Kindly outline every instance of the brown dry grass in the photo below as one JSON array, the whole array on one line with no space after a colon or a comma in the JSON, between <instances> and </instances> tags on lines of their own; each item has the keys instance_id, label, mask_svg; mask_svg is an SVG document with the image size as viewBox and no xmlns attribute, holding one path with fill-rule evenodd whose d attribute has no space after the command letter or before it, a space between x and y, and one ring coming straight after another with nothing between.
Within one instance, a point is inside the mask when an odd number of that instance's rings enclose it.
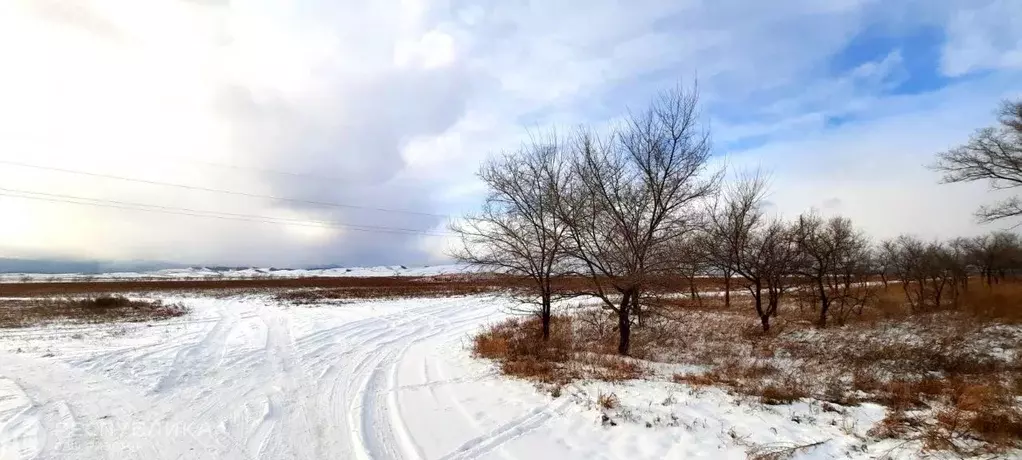
<instances>
[{"instance_id":1,"label":"brown dry grass","mask_svg":"<svg viewBox=\"0 0 1022 460\"><path fill-rule=\"evenodd\" d=\"M620 404L618 397L614 393L606 394L602 393L598 395L597 404L601 407L605 409L612 409L617 408Z\"/></svg>"},{"instance_id":2,"label":"brown dry grass","mask_svg":"<svg viewBox=\"0 0 1022 460\"><path fill-rule=\"evenodd\" d=\"M474 337L473 352L476 356L496 361L505 375L551 384L564 384L578 379L589 378L611 381L619 381L640 378L645 371L633 360L605 354L593 353L580 339L584 334L577 332L578 326L570 317L556 316L552 319L550 339L546 343L542 340L540 324L537 318L524 319L513 318L493 325Z\"/></svg>"},{"instance_id":3,"label":"brown dry grass","mask_svg":"<svg viewBox=\"0 0 1022 460\"><path fill-rule=\"evenodd\" d=\"M1007 323L1022 323L1022 283L1005 281L989 287L977 281L970 284L969 290L964 293L959 300L960 309L975 317Z\"/></svg>"},{"instance_id":4,"label":"brown dry grass","mask_svg":"<svg viewBox=\"0 0 1022 460\"><path fill-rule=\"evenodd\" d=\"M98 323L121 322L139 322L165 319L184 315L188 312L185 307L175 304L165 304L160 301L131 300L120 296L101 296L83 299L34 299L30 300L0 299L0 328L12 328L36 326L58 323Z\"/></svg>"},{"instance_id":5,"label":"brown dry grass","mask_svg":"<svg viewBox=\"0 0 1022 460\"><path fill-rule=\"evenodd\" d=\"M304 292L321 290L327 292L307 295L306 299L358 298L367 297L416 296L469 294L522 288L529 285L530 281L522 277L487 274L454 274L422 277L318 277L296 278L210 279L155 280L138 279L109 281L64 281L8 283L0 283L0 296L10 297L78 295L133 292L161 292L184 291L213 292L285 290ZM559 292L578 292L587 288L590 284L586 278L564 277L554 281L555 287ZM651 292L675 292L682 286L688 287L687 281L677 277L664 277L653 281ZM699 290L715 290L724 284L719 278L698 278L696 283ZM302 301L302 294L297 294L294 299Z\"/></svg>"},{"instance_id":6,"label":"brown dry grass","mask_svg":"<svg viewBox=\"0 0 1022 460\"><path fill-rule=\"evenodd\" d=\"M784 304L769 334L762 333L746 297L732 297L732 308L724 309L720 299L707 297L701 302L674 298L660 305L670 310L669 321L633 328L633 356L642 360L703 366L705 371L673 374L673 382L695 386L722 386L737 395L751 397L765 404L787 404L806 397L824 401L831 407L869 402L880 403L891 409L886 419L871 430L873 436L921 440L927 448L947 451L995 453L1022 446L1022 408L1016 398L1022 397L1022 329L1017 326L1022 300L1022 283L1008 282L989 288L976 283L956 302L934 312L912 315L897 284L881 290L863 312L846 317L843 325L820 329L815 326L816 312L795 303ZM516 376L543 381L558 381L580 356L613 356L617 342L613 316L602 310L584 309L558 319L564 331L572 331L569 342L555 349L567 351L548 364L543 361L550 351L523 353L515 350L529 347L511 343L510 337L528 340L528 333L514 332L514 328L532 328L538 336L539 326L534 322L509 322L476 338L476 351L481 355L523 355L531 357L503 368Z\"/></svg>"},{"instance_id":7,"label":"brown dry grass","mask_svg":"<svg viewBox=\"0 0 1022 460\"><path fill-rule=\"evenodd\" d=\"M809 395L802 386L794 383L792 380L782 385L772 384L768 384L760 390L760 400L765 404L777 405L782 404L789 404Z\"/></svg>"}]
</instances>

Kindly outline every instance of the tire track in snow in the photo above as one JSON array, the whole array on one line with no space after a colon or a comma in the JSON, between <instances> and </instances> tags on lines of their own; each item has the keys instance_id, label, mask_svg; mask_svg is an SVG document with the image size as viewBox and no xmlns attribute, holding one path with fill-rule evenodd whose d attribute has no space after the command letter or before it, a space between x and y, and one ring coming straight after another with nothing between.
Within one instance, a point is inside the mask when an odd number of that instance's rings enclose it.
<instances>
[{"instance_id":1,"label":"tire track in snow","mask_svg":"<svg viewBox=\"0 0 1022 460\"><path fill-rule=\"evenodd\" d=\"M398 351L390 350L374 368L365 383L359 390L361 397L360 413L361 429L358 433L359 441L374 458L423 458L422 448L412 440L396 402L396 370L401 356L414 340L408 342Z\"/></svg>"},{"instance_id":2,"label":"tire track in snow","mask_svg":"<svg viewBox=\"0 0 1022 460\"><path fill-rule=\"evenodd\" d=\"M292 337L289 320L314 321L329 315L294 315L263 298L237 298L200 304L205 314L190 324L200 324L204 330L178 330L156 343L142 347L87 351L70 365L77 373L63 373L53 377L33 376L26 387L41 404L36 415L50 434L86 441L88 448L74 453L85 458L109 458L101 447L125 441L132 447L109 452L111 459L199 458L389 458L402 459L425 458L423 448L409 428L397 395L416 386L400 386L398 371L408 360L407 351L415 344L440 336L448 339L478 326L493 312L478 308L477 299L448 299L397 304L408 309L350 320L337 326L313 328L305 336ZM193 439L188 432L151 440L126 433L116 422L159 427L190 426L215 427L215 431ZM163 353L159 361L173 361L152 388L115 381L121 375ZM256 334L232 335L232 331L253 318L266 326L265 346L253 350L251 343ZM477 437L473 446L463 446L469 454L486 452L509 434L504 432ZM58 455L69 451L56 444L45 455ZM74 395L65 394L63 388L77 385ZM427 363L422 364L427 383L431 378ZM518 431L537 421L526 420L518 427ZM454 382L430 382L430 387L450 384Z\"/></svg>"},{"instance_id":3,"label":"tire track in snow","mask_svg":"<svg viewBox=\"0 0 1022 460\"><path fill-rule=\"evenodd\" d=\"M421 447L414 441L398 408L396 397L397 386L396 377L397 368L406 350L414 344L442 334L458 333L458 326L479 322L484 315L473 315L466 318L453 319L465 313L443 303L408 316L403 321L392 326L395 331L406 325L414 325L399 337L380 344L376 354L387 353L370 365L366 359L361 361L355 372L361 382L356 392L361 404L356 404L354 398L350 398L347 420L351 428L351 443L358 458L425 458ZM374 370L368 373L361 372L370 367Z\"/></svg>"},{"instance_id":4,"label":"tire track in snow","mask_svg":"<svg viewBox=\"0 0 1022 460\"><path fill-rule=\"evenodd\" d=\"M220 318L200 341L179 350L168 372L158 380L153 389L154 393L168 393L185 384L186 378L206 373L215 368L222 359L226 350L226 342L229 332L240 321L240 316L232 311L235 303L231 302L219 309Z\"/></svg>"},{"instance_id":5,"label":"tire track in snow","mask_svg":"<svg viewBox=\"0 0 1022 460\"><path fill-rule=\"evenodd\" d=\"M492 430L486 434L472 439L464 443L452 452L442 457L441 460L450 460L476 458L497 448L510 441L541 427L554 416L554 412L564 408L568 403L563 402L553 407L542 407L533 409L521 416Z\"/></svg>"},{"instance_id":6,"label":"tire track in snow","mask_svg":"<svg viewBox=\"0 0 1022 460\"><path fill-rule=\"evenodd\" d=\"M159 430L153 420L146 420L144 416L161 412L158 407L119 383L102 376L91 375L62 363L47 363L46 367L34 366L28 359L9 355L0 357L8 365L13 365L19 371L9 376L35 404L41 407L38 419L43 421L46 436L50 439L64 438L67 442L56 445L82 458L110 458L113 449L119 446L133 446L133 450L116 452L115 458L147 460L167 458L174 450L175 442L196 444L197 440L190 438L185 440ZM68 434L68 427L60 425L59 420L72 417L74 425ZM175 433L178 437L188 433ZM47 450L54 445L48 444Z\"/></svg>"},{"instance_id":7,"label":"tire track in snow","mask_svg":"<svg viewBox=\"0 0 1022 460\"><path fill-rule=\"evenodd\" d=\"M309 398L303 383L309 381L295 354L294 341L291 334L289 320L285 313L278 309L264 306L260 309L260 319L267 328L267 334L265 346L267 370L273 379L265 389L267 410L262 422L273 421L266 434L266 440L280 439L276 443L264 441L260 449L255 451L257 458L315 458L313 439L308 438L312 432L309 407L306 402ZM287 452L281 452L280 446L287 446ZM271 446L277 449L266 449Z\"/></svg>"},{"instance_id":8,"label":"tire track in snow","mask_svg":"<svg viewBox=\"0 0 1022 460\"><path fill-rule=\"evenodd\" d=\"M0 390L5 396L0 402L0 414L10 414L0 425L0 458L36 458L45 454L46 440L45 432L39 433L43 428L37 415L39 407L17 382L6 378L0 378Z\"/></svg>"}]
</instances>

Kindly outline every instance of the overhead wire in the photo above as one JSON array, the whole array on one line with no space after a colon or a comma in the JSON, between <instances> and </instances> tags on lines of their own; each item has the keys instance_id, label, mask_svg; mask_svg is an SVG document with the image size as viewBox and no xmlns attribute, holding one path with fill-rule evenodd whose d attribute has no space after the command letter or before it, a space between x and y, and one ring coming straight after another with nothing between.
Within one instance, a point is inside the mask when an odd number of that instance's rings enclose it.
<instances>
[{"instance_id":1,"label":"overhead wire","mask_svg":"<svg viewBox=\"0 0 1022 460\"><path fill-rule=\"evenodd\" d=\"M282 202L288 202L338 208L359 209L380 212L427 216L451 219L452 215L407 210L403 210L330 202L258 194L182 184L135 178L110 174L85 171L59 167L39 165L15 161L0 159L0 164L79 175L129 182L146 184L230 195L264 199Z\"/></svg>"},{"instance_id":2,"label":"overhead wire","mask_svg":"<svg viewBox=\"0 0 1022 460\"><path fill-rule=\"evenodd\" d=\"M4 188L0 187L0 196L70 204L169 214L220 219L266 223L304 227L345 229L364 232L444 237L450 234L415 229L381 226L354 224L339 222L290 218L234 213L138 203L120 201L16 189Z\"/></svg>"}]
</instances>

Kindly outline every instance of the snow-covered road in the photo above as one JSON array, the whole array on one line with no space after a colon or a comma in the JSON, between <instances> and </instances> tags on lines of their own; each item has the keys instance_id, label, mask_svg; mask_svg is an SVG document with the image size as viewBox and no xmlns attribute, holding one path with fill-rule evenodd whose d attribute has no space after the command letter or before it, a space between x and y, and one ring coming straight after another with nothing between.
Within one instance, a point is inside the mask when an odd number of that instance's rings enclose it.
<instances>
[{"instance_id":1,"label":"snow-covered road","mask_svg":"<svg viewBox=\"0 0 1022 460\"><path fill-rule=\"evenodd\" d=\"M249 459L382 459L514 457L514 451L499 448L546 424L555 412L566 410L567 400L554 400L537 393L529 385L497 379L486 365L469 361L465 351L469 331L502 316L500 300L484 297L363 303L313 307L283 307L263 297L225 299L185 299L194 312L182 319L148 325L83 326L5 331L0 356L0 458L174 459L183 458ZM544 436L524 444L549 444L550 452L585 457L585 446L572 446Z\"/></svg>"},{"instance_id":2,"label":"snow-covered road","mask_svg":"<svg viewBox=\"0 0 1022 460\"><path fill-rule=\"evenodd\" d=\"M773 410L731 404L722 392L686 393L670 382L607 385L593 382L565 389L565 395L556 399L529 384L496 376L491 364L472 359L467 350L473 330L504 317L505 301L488 296L347 303L304 307L281 305L265 295L218 299L198 297L166 299L185 302L193 311L185 317L149 324L68 326L0 331L0 459L457 459L478 458L535 459L668 458L745 458L747 441L765 443L781 440L803 443L830 439L817 458L845 457L860 442L856 436L870 426L839 426L822 414L818 424L794 423L792 414L814 412L809 406ZM617 392L623 402L634 402L633 420L610 428L601 423L601 411L586 400L605 390ZM670 421L661 426L646 427L646 416ZM866 419L879 419L883 411L864 411Z\"/></svg>"}]
</instances>

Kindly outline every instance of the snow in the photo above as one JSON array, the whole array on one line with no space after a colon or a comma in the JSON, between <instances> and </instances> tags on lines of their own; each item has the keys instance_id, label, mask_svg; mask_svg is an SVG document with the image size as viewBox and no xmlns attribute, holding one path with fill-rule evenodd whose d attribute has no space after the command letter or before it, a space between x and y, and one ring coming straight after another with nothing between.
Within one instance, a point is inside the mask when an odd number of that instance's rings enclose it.
<instances>
[{"instance_id":1,"label":"snow","mask_svg":"<svg viewBox=\"0 0 1022 460\"><path fill-rule=\"evenodd\" d=\"M268 294L219 298L180 295L160 297L167 302L182 302L192 309L185 317L146 324L66 325L0 331L0 459L97 458L138 459L468 459L744 458L754 449L824 443L796 454L795 458L873 458L884 454L911 459L918 451L893 449L904 442L869 440L864 433L885 414L883 408L871 404L830 413L811 400L782 406L767 406L713 389L697 389L663 380L618 383L580 382L565 387L558 398L532 384L499 376L492 364L472 357L467 349L473 332L506 316L508 301L492 296L388 300L303 307L278 304ZM621 405L607 411L596 404L599 395L614 393Z\"/></svg>"},{"instance_id":2,"label":"snow","mask_svg":"<svg viewBox=\"0 0 1022 460\"><path fill-rule=\"evenodd\" d=\"M63 281L96 281L216 279L287 278L330 277L421 277L468 273L474 269L466 265L449 264L417 267L395 266L357 267L344 268L310 269L240 268L217 269L204 267L173 269L166 269L148 272L121 272L97 274L70 273L66 274L16 273L0 273L0 282L40 282Z\"/></svg>"}]
</instances>

